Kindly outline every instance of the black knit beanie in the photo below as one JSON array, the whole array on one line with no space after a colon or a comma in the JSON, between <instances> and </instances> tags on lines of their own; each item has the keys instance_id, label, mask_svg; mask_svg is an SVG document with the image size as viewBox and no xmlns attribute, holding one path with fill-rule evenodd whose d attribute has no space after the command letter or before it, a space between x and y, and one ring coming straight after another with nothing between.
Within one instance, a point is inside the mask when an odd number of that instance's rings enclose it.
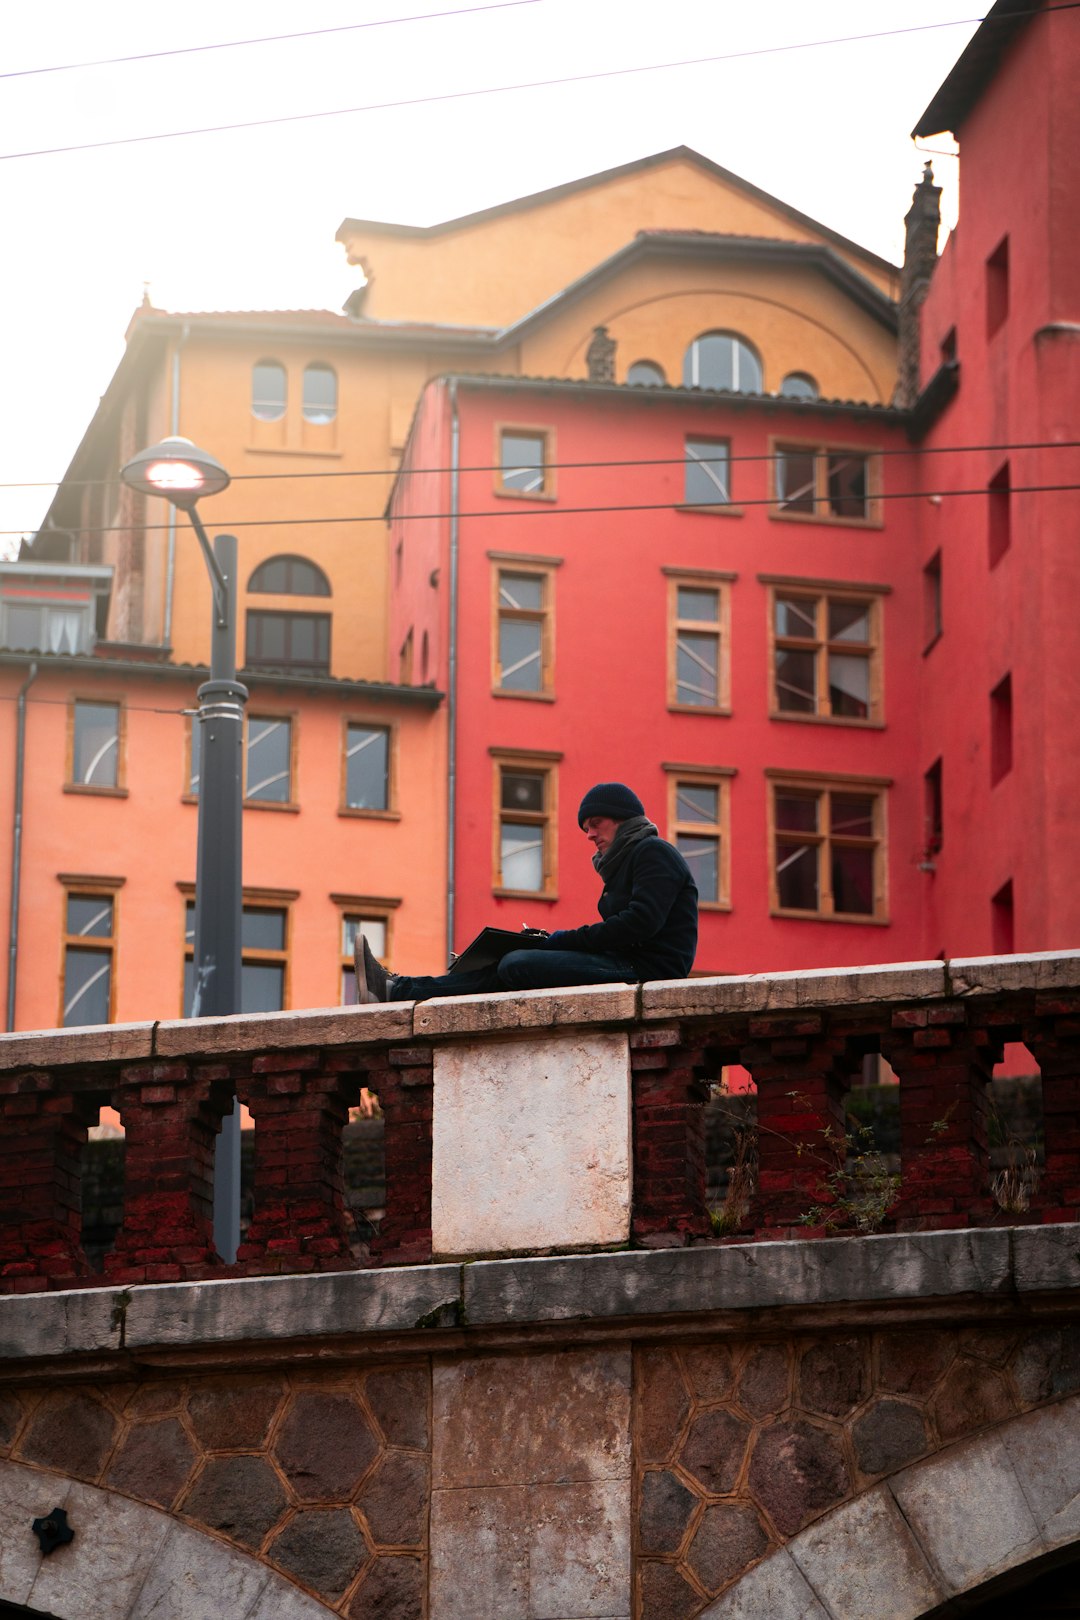
<instances>
[{"instance_id":1,"label":"black knit beanie","mask_svg":"<svg viewBox=\"0 0 1080 1620\"><path fill-rule=\"evenodd\" d=\"M620 783L600 783L591 788L582 799L578 813L579 826L583 826L585 821L591 816L604 816L620 822L645 814L643 804L630 788Z\"/></svg>"}]
</instances>

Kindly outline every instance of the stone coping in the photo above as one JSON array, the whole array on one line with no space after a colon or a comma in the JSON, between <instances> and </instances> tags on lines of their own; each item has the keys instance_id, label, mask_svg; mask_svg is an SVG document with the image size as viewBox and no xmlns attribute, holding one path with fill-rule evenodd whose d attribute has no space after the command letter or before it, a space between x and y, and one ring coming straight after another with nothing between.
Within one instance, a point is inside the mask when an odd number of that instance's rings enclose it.
<instances>
[{"instance_id":1,"label":"stone coping","mask_svg":"<svg viewBox=\"0 0 1080 1620\"><path fill-rule=\"evenodd\" d=\"M1035 990L1080 988L1080 950L1022 955L981 957L651 982L644 985L602 985L400 1003L188 1020L169 1020L0 1035L0 1070L115 1064L302 1048L408 1044L412 1041L550 1030L814 1008L852 1007Z\"/></svg>"},{"instance_id":2,"label":"stone coping","mask_svg":"<svg viewBox=\"0 0 1080 1620\"><path fill-rule=\"evenodd\" d=\"M62 1291L0 1298L0 1367L28 1360L266 1344L393 1335L397 1339L418 1331L452 1331L456 1342L473 1331L629 1322L636 1320L846 1306L958 1301L963 1298L1014 1300L1080 1289L1080 1241L1076 1225L968 1230L521 1259L324 1274Z\"/></svg>"}]
</instances>

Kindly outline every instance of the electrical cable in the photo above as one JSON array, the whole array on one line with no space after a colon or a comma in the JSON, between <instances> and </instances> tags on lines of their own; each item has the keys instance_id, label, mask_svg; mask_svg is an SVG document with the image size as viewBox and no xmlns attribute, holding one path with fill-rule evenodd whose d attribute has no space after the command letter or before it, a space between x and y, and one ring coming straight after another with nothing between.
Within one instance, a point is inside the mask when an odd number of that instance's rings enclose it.
<instances>
[{"instance_id":1,"label":"electrical cable","mask_svg":"<svg viewBox=\"0 0 1080 1620\"><path fill-rule=\"evenodd\" d=\"M643 511L687 511L698 505L723 509L730 506L735 511L764 506L780 509L781 504L774 495L726 502L701 503L676 501L565 506L557 502L542 507L518 506L516 500L511 507L453 513L447 512L397 513L393 521L402 522L447 520L454 516L461 520L550 517ZM248 520L214 519L213 528L224 532L244 528L311 527L338 524L384 523L390 521L382 513L309 518L281 518ZM894 500L938 500L977 496L985 498L989 492L985 485L971 488L943 490L880 491L866 498L868 504ZM168 524L79 525L79 532L86 535L144 533L167 530ZM1073 492L1080 491L1080 483L1010 485L1009 495ZM800 514L826 522L835 521L825 513ZM22 535L24 530L0 530L0 536Z\"/></svg>"},{"instance_id":2,"label":"electrical cable","mask_svg":"<svg viewBox=\"0 0 1080 1620\"><path fill-rule=\"evenodd\" d=\"M1080 448L1080 440L1054 440L966 444L950 446L875 447L870 453L877 458L972 453L997 453ZM238 474L231 476L231 483L306 479L328 479L446 475L454 469L437 466L414 468L410 467ZM628 468L685 464L685 456L545 462L543 467L549 471L600 468ZM120 479L115 475L107 479L79 479L51 481L0 483L0 489L68 488L115 487ZM729 463L773 462L781 458L782 451L732 455L721 459ZM501 470L501 464L472 464L456 469L460 473L495 473Z\"/></svg>"},{"instance_id":3,"label":"electrical cable","mask_svg":"<svg viewBox=\"0 0 1080 1620\"><path fill-rule=\"evenodd\" d=\"M277 43L431 20L438 20L538 3L542 0L494 0L488 4L467 6L455 9L314 29L274 36L264 36L146 52L110 58L59 64L0 73L0 80L121 65L151 60L251 46Z\"/></svg>"},{"instance_id":4,"label":"electrical cable","mask_svg":"<svg viewBox=\"0 0 1080 1620\"><path fill-rule=\"evenodd\" d=\"M288 124L381 111L398 110L525 91L570 85L792 52L896 37L904 34L986 23L989 18L983 17L919 25L915 27L763 47L692 58L529 81L441 93L344 108L329 109L207 126L196 127L0 154L0 161L50 156ZM1080 0L1063 0L1044 7L1044 11L1069 10L1080 6ZM994 23L1005 22L1019 15L1029 16L1027 11L994 17Z\"/></svg>"}]
</instances>

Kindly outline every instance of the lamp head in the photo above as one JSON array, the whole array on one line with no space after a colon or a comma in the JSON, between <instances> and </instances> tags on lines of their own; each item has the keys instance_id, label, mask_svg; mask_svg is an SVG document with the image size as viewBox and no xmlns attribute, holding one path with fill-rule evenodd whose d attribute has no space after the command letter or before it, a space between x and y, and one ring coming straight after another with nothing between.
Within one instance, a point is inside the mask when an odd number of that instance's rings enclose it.
<instances>
[{"instance_id":1,"label":"lamp head","mask_svg":"<svg viewBox=\"0 0 1080 1620\"><path fill-rule=\"evenodd\" d=\"M230 475L218 460L183 437L173 436L139 452L121 469L120 476L123 483L138 493L163 497L182 510L191 511L201 498L221 492L230 484Z\"/></svg>"}]
</instances>

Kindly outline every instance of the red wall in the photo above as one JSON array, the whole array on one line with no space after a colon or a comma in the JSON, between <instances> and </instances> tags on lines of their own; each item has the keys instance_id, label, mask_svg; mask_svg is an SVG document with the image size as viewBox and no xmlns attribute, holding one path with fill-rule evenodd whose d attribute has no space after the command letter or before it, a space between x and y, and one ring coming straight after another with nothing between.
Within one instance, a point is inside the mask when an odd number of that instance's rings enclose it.
<instances>
[{"instance_id":1,"label":"red wall","mask_svg":"<svg viewBox=\"0 0 1080 1620\"><path fill-rule=\"evenodd\" d=\"M462 466L461 496L458 716L457 949L486 923L559 927L593 918L599 885L575 817L580 796L597 779L632 783L664 834L667 830L667 762L735 768L731 792L732 910L703 914L697 969L735 972L889 960L920 955L921 783L916 781L917 711L910 697L919 649L920 602L910 502L886 503L882 529L777 520L767 514L767 461L735 461L731 494L741 517L673 510L682 498L684 436L730 436L733 457L766 457L771 434L857 445L906 447L895 417L673 401L637 392L595 400L516 383L503 389L460 387ZM771 768L894 778L889 794L889 920L884 926L769 917L765 769ZM769 719L767 592L759 573L891 587L884 603L886 723L883 729ZM558 900L506 898L492 894L493 748L558 751ZM668 583L663 567L733 571L731 716L670 712L667 705ZM492 695L490 551L561 558L555 573L555 701ZM558 468L554 503L494 497L492 465L498 423L553 427L558 463L641 460L640 467ZM390 546L403 534L416 556L399 584L395 625L430 613L427 545L400 507ZM412 465L441 466L436 429L446 432L433 385L421 410ZM884 462L886 487L903 486L909 457ZM437 510L416 477L410 498L421 511ZM658 509L592 512L573 509L635 505ZM445 649L441 646L437 681L447 682ZM439 556L448 558L444 523Z\"/></svg>"},{"instance_id":2,"label":"red wall","mask_svg":"<svg viewBox=\"0 0 1080 1620\"><path fill-rule=\"evenodd\" d=\"M1075 603L1080 599L1080 546L1077 542L1080 452L1052 446L1077 438L1076 408L1080 393L1080 103L1080 13L1043 12L1025 29L958 132L962 172L961 220L937 267L923 315L923 377L935 370L946 335L955 328L960 391L926 440L926 450L1042 443L1043 449L973 449L925 456L921 475L927 491L984 490L1006 459L1010 468L1010 546L992 564L987 496L944 494L939 504L918 503L920 560L942 554L944 634L919 665L919 703L923 718L920 769L942 758L945 814L944 840L929 887L925 947L952 955L993 950L1004 942L993 926L992 897L1012 883L1015 950L1075 947L1080 934L1076 817L1080 796L1080 756L1075 745L1080 696ZM1012 681L1013 769L991 784L991 692L1007 674ZM988 332L988 260L1008 236L1008 314L994 332Z\"/></svg>"}]
</instances>

